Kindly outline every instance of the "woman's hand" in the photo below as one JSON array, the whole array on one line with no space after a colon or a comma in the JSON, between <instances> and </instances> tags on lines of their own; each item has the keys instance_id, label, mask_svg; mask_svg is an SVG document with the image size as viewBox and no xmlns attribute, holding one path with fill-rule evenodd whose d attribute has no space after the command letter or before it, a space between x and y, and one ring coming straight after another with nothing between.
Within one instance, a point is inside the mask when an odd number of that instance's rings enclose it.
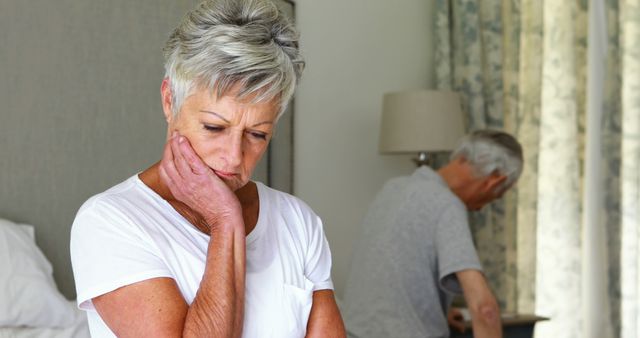
<instances>
[{"instance_id":1,"label":"woman's hand","mask_svg":"<svg viewBox=\"0 0 640 338\"><path fill-rule=\"evenodd\" d=\"M218 227L223 227L228 224L232 225L239 223L228 220L242 218L242 211L241 206L235 194L229 188L200 158L195 152L185 137L174 132L165 146L163 157L159 169L160 176L175 198L202 216L212 231Z\"/></svg>"}]
</instances>

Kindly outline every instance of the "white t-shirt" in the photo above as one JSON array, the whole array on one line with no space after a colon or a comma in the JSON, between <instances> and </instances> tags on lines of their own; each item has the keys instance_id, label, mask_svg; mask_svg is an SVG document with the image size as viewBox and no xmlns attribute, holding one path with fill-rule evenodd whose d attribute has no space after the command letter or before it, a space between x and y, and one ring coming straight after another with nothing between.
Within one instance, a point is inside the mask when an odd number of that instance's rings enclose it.
<instances>
[{"instance_id":1,"label":"white t-shirt","mask_svg":"<svg viewBox=\"0 0 640 338\"><path fill-rule=\"evenodd\" d=\"M209 237L198 230L135 175L110 189L89 199L78 211L71 232L71 255L79 307L87 311L92 337L115 337L96 312L91 299L126 285L155 277L168 277L174 279L187 303L192 303L198 289L204 270ZM313 290L334 289L330 276L331 256L320 218L301 200L256 182L260 205L257 225L246 238L246 260L245 311L243 337L304 337L311 306Z\"/></svg>"}]
</instances>

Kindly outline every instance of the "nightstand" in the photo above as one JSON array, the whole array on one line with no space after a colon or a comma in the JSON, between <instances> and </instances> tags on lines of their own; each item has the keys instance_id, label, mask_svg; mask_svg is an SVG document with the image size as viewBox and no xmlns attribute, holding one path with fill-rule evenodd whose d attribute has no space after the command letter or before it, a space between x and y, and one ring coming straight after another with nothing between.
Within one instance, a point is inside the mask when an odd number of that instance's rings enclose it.
<instances>
[{"instance_id":1,"label":"nightstand","mask_svg":"<svg viewBox=\"0 0 640 338\"><path fill-rule=\"evenodd\" d=\"M525 314L502 314L503 332L503 338L529 338L533 337L534 327L537 321L549 320L547 318ZM451 338L473 338L472 325L470 321L465 321L465 333L461 333L457 332L453 329L451 329Z\"/></svg>"}]
</instances>

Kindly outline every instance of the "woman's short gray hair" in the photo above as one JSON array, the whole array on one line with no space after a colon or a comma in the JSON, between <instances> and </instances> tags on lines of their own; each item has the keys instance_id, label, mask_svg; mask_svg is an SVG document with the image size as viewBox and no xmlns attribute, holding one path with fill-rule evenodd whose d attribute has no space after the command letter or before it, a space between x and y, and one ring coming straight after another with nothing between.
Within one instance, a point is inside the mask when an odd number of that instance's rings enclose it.
<instances>
[{"instance_id":1,"label":"woman's short gray hair","mask_svg":"<svg viewBox=\"0 0 640 338\"><path fill-rule=\"evenodd\" d=\"M523 165L523 153L521 145L514 137L507 133L495 130L477 130L463 137L459 145L451 155L451 159L464 158L469 162L478 176L483 177L496 173L506 176L506 180L498 190L500 190L510 187L519 177L522 171Z\"/></svg>"},{"instance_id":2,"label":"woman's short gray hair","mask_svg":"<svg viewBox=\"0 0 640 338\"><path fill-rule=\"evenodd\" d=\"M240 89L236 96L240 98L251 97L251 102L262 102L277 98L280 105L279 117L284 111L294 92L298 80L304 68L304 62L299 50L298 33L282 12L270 0L206 0L188 14L170 36L164 48L165 64L165 78L169 79L172 94L173 114L177 115L184 101L195 88L207 88L220 97L228 94L233 87L239 85Z\"/></svg>"}]
</instances>

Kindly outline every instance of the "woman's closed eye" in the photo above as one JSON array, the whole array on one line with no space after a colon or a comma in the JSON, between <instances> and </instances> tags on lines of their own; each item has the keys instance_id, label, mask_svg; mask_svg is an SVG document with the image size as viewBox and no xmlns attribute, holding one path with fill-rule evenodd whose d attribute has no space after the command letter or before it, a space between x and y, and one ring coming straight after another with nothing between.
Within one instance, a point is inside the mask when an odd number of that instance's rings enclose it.
<instances>
[{"instance_id":1,"label":"woman's closed eye","mask_svg":"<svg viewBox=\"0 0 640 338\"><path fill-rule=\"evenodd\" d=\"M225 128L221 126L215 125L205 125L207 124L203 125L204 129L208 131L215 132L219 132L224 130Z\"/></svg>"},{"instance_id":2,"label":"woman's closed eye","mask_svg":"<svg viewBox=\"0 0 640 338\"><path fill-rule=\"evenodd\" d=\"M256 139L262 140L266 140L267 138L267 134L262 132L252 131L247 131L248 134L252 137Z\"/></svg>"},{"instance_id":3,"label":"woman's closed eye","mask_svg":"<svg viewBox=\"0 0 640 338\"><path fill-rule=\"evenodd\" d=\"M268 134L263 132L248 130L250 131L246 131L246 134L253 138L257 140L266 140ZM215 133L221 132L225 130L226 129L224 126L203 124L203 128L208 131Z\"/></svg>"}]
</instances>

